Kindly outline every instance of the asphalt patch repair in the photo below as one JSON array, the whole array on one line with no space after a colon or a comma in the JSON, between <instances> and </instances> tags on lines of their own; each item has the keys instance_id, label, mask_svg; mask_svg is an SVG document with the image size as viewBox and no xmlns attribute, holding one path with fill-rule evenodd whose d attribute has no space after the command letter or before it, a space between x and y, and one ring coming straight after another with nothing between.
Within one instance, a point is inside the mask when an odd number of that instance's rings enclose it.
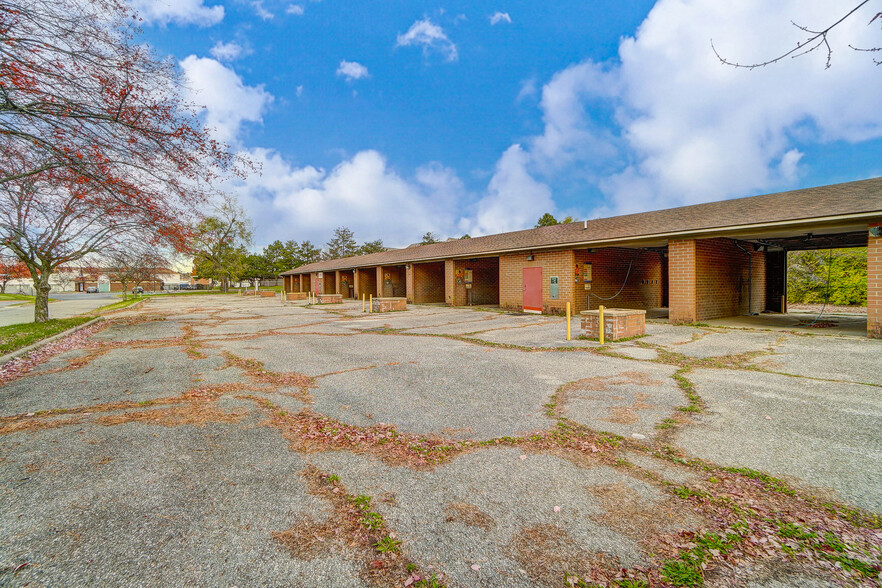
<instances>
[{"instance_id":1,"label":"asphalt patch repair","mask_svg":"<svg viewBox=\"0 0 882 588\"><path fill-rule=\"evenodd\" d=\"M584 347L521 344L537 317L506 314L503 330L492 312L419 306L385 317L377 330L352 302L330 311L265 299L218 296L156 299L0 367L0 585L411 586L684 586L879 585L882 568L882 440L871 432L882 428L880 342L733 331L730 345L702 345L727 331L649 324L647 341ZM543 317L542 332L565 327L562 319Z\"/></svg>"}]
</instances>

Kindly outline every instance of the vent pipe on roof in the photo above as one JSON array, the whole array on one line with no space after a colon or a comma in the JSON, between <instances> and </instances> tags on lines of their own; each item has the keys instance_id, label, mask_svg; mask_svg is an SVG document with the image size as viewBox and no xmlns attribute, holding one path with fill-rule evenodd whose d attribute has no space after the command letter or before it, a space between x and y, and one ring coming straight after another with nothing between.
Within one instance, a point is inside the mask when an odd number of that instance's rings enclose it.
<instances>
[{"instance_id":1,"label":"vent pipe on roof","mask_svg":"<svg viewBox=\"0 0 882 588\"><path fill-rule=\"evenodd\" d=\"M583 229L587 229L588 227L588 222L589 221L585 220L583 225Z\"/></svg>"}]
</instances>

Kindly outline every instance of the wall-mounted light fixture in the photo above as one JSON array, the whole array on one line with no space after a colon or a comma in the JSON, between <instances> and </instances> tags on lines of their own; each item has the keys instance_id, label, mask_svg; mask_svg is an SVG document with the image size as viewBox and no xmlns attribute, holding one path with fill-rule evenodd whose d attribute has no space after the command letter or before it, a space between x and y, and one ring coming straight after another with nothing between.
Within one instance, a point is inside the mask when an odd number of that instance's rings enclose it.
<instances>
[{"instance_id":1,"label":"wall-mounted light fixture","mask_svg":"<svg viewBox=\"0 0 882 588\"><path fill-rule=\"evenodd\" d=\"M534 255L531 253L527 255L526 258L527 261L533 261L534 259Z\"/></svg>"},{"instance_id":2,"label":"wall-mounted light fixture","mask_svg":"<svg viewBox=\"0 0 882 588\"><path fill-rule=\"evenodd\" d=\"M882 236L882 226L877 226L873 227L869 227L869 235L873 237L878 237Z\"/></svg>"}]
</instances>

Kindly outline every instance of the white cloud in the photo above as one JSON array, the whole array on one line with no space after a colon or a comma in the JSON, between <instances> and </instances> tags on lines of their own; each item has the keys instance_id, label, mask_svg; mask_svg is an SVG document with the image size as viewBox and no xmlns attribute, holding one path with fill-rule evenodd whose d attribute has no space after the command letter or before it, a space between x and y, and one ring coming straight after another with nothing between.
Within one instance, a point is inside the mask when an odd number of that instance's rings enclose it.
<instances>
[{"instance_id":1,"label":"white cloud","mask_svg":"<svg viewBox=\"0 0 882 588\"><path fill-rule=\"evenodd\" d=\"M493 15L489 17L490 24L495 25L501 22L512 23L512 20L510 16L507 12L503 12L497 11Z\"/></svg>"},{"instance_id":2,"label":"white cloud","mask_svg":"<svg viewBox=\"0 0 882 588\"><path fill-rule=\"evenodd\" d=\"M486 195L478 203L473 217L460 220L461 229L473 236L516 230L531 226L543 213L555 210L549 186L535 180L527 170L531 157L517 143L508 148L497 163L495 172L489 183Z\"/></svg>"},{"instance_id":3,"label":"white cloud","mask_svg":"<svg viewBox=\"0 0 882 588\"><path fill-rule=\"evenodd\" d=\"M825 70L826 53L818 52L756 70L736 69L720 64L711 50L709 37L724 57L744 63L762 61L790 49L806 35L790 25L790 18L811 28L824 28L844 14L842 5L821 0L789 0L773 3L753 0L723 5L713 0L659 0L633 37L621 41L618 65L602 65L588 60L560 71L543 87L541 105L545 127L542 134L524 143L534 173L559 176L561 169L589 173L608 198L607 206L594 212L604 214L639 211L790 188L813 162L801 153L800 145L836 141L857 142L882 136L882 112L877 105L882 90L882 76L867 54L851 51L846 45L876 46L876 32L859 13L835 29L829 39L834 48L832 68Z\"/></svg>"},{"instance_id":4,"label":"white cloud","mask_svg":"<svg viewBox=\"0 0 882 588\"><path fill-rule=\"evenodd\" d=\"M218 41L210 50L211 55L220 61L232 61L241 56L244 52L243 47L234 41L227 43L225 43Z\"/></svg>"},{"instance_id":5,"label":"white cloud","mask_svg":"<svg viewBox=\"0 0 882 588\"><path fill-rule=\"evenodd\" d=\"M272 150L256 149L248 152L252 159L262 165L262 175L255 175L237 184L240 200L261 229L261 242L270 242L275 239L309 239L320 246L329 239L334 226L348 226L360 241L381 238L390 246L403 246L419 240L428 230L448 235L454 229L457 205L464 191L454 172L437 164L431 164L418 169L413 178L407 180L388 167L386 160L380 153L370 150L360 152L328 171L311 166L296 167Z\"/></svg>"},{"instance_id":6,"label":"white cloud","mask_svg":"<svg viewBox=\"0 0 882 588\"><path fill-rule=\"evenodd\" d=\"M431 51L437 51L444 55L447 61L456 61L458 57L457 47L447 36L439 25L434 24L427 18L413 23L406 33L397 35L396 46L421 46L425 56Z\"/></svg>"},{"instance_id":7,"label":"white cloud","mask_svg":"<svg viewBox=\"0 0 882 588\"><path fill-rule=\"evenodd\" d=\"M345 77L347 81L357 80L369 77L369 72L367 67L357 62L353 62L342 60L336 72L338 76Z\"/></svg>"},{"instance_id":8,"label":"white cloud","mask_svg":"<svg viewBox=\"0 0 882 588\"><path fill-rule=\"evenodd\" d=\"M295 4L290 4L286 9L286 14L295 15L303 15L305 12L304 6Z\"/></svg>"},{"instance_id":9,"label":"white cloud","mask_svg":"<svg viewBox=\"0 0 882 588\"><path fill-rule=\"evenodd\" d=\"M517 102L520 102L524 100L529 97L535 96L538 92L535 78L529 78L521 82L521 86L516 99Z\"/></svg>"},{"instance_id":10,"label":"white cloud","mask_svg":"<svg viewBox=\"0 0 882 588\"><path fill-rule=\"evenodd\" d=\"M147 24L167 25L172 22L180 25L193 24L200 26L208 26L216 24L223 20L225 13L223 5L204 6L204 0L131 0L131 4Z\"/></svg>"},{"instance_id":11,"label":"white cloud","mask_svg":"<svg viewBox=\"0 0 882 588\"><path fill-rule=\"evenodd\" d=\"M302 95L304 90L304 86L302 85L298 85L296 88L296 95L297 97L301 97Z\"/></svg>"},{"instance_id":12,"label":"white cloud","mask_svg":"<svg viewBox=\"0 0 882 588\"><path fill-rule=\"evenodd\" d=\"M214 59L192 55L179 62L186 80L189 100L197 104L205 107L205 125L216 139L229 143L235 143L238 139L241 127L244 122L260 122L264 111L273 99L272 95L265 91L263 85L255 86L247 86L235 72Z\"/></svg>"},{"instance_id":13,"label":"white cloud","mask_svg":"<svg viewBox=\"0 0 882 588\"><path fill-rule=\"evenodd\" d=\"M264 21L273 19L275 15L263 6L262 0L255 0L251 2L251 5L257 15Z\"/></svg>"}]
</instances>

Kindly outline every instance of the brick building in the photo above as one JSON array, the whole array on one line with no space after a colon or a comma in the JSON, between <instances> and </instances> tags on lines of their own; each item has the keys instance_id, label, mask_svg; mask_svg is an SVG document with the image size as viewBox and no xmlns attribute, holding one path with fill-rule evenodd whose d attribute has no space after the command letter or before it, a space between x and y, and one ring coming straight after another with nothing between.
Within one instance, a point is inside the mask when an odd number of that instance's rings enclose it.
<instances>
[{"instance_id":1,"label":"brick building","mask_svg":"<svg viewBox=\"0 0 882 588\"><path fill-rule=\"evenodd\" d=\"M668 308L670 322L685 323L767 311L786 312L786 251L868 246L868 337L882 337L882 177L861 181L566 224L401 249L310 264L283 273L285 292L341 293L344 297L379 296L404 296L412 303L445 303L449 305L497 305L502 308L532 312L561 313L569 301L575 312L604 306L637 309Z\"/></svg>"}]
</instances>

